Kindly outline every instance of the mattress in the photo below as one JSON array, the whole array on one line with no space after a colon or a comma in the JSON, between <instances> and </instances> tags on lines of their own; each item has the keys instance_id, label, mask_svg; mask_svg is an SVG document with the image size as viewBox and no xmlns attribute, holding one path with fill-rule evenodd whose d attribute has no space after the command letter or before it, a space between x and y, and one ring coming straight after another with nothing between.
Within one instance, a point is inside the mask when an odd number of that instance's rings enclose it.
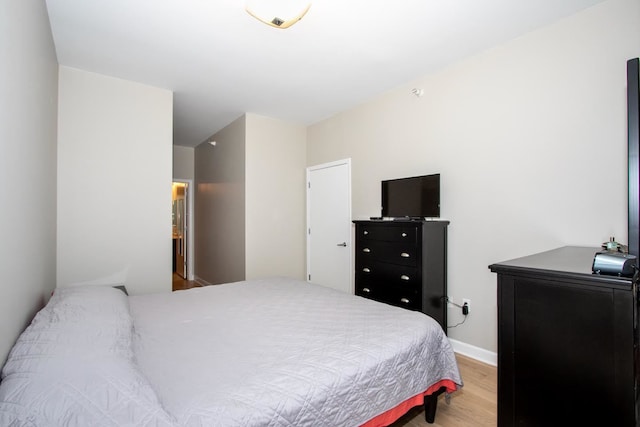
<instances>
[{"instance_id":1,"label":"mattress","mask_svg":"<svg viewBox=\"0 0 640 427\"><path fill-rule=\"evenodd\" d=\"M366 426L385 425L396 418L394 408L421 403L422 396L443 387L450 393L463 385L449 341L437 322L424 314L394 307L302 281L282 277L225 284L170 293L129 296L113 287L89 286L57 289L45 308L40 311L14 344L0 376L0 426L167 426Z\"/></svg>"},{"instance_id":2,"label":"mattress","mask_svg":"<svg viewBox=\"0 0 640 427\"><path fill-rule=\"evenodd\" d=\"M413 397L441 384L446 384L451 392L462 385L454 354L446 335L436 321L422 313L398 308L302 281L284 278L272 278L210 286L171 293L129 297L135 332L133 340L137 363L157 394L161 404L179 426L359 426Z\"/></svg>"}]
</instances>

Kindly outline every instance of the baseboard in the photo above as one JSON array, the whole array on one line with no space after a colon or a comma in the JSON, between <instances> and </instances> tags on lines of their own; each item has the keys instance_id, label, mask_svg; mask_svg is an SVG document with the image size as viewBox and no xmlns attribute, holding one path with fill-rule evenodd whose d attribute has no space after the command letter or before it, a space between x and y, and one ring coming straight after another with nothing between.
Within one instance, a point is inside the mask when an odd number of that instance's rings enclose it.
<instances>
[{"instance_id":1,"label":"baseboard","mask_svg":"<svg viewBox=\"0 0 640 427\"><path fill-rule=\"evenodd\" d=\"M202 286L207 286L212 284L208 282L201 278L197 276L194 276L193 282L194 281Z\"/></svg>"},{"instance_id":2,"label":"baseboard","mask_svg":"<svg viewBox=\"0 0 640 427\"><path fill-rule=\"evenodd\" d=\"M449 338L449 340L453 348L454 352L461 354L479 361L493 366L497 366L497 353L491 352L487 350L459 341Z\"/></svg>"}]
</instances>

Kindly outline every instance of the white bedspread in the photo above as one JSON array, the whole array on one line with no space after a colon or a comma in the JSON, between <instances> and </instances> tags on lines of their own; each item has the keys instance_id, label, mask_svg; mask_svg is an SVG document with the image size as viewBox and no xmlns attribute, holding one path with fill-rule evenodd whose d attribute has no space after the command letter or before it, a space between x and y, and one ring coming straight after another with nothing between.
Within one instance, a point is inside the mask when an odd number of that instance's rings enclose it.
<instances>
[{"instance_id":1,"label":"white bedspread","mask_svg":"<svg viewBox=\"0 0 640 427\"><path fill-rule=\"evenodd\" d=\"M0 426L65 427L117 427L128 426L135 427L172 426L173 422L160 405L153 390L133 361L132 340L132 324L126 295L122 291L109 287L85 287L57 289L45 308L40 311L15 344L3 369L0 385Z\"/></svg>"},{"instance_id":2,"label":"white bedspread","mask_svg":"<svg viewBox=\"0 0 640 427\"><path fill-rule=\"evenodd\" d=\"M461 386L462 382L449 341L436 321L422 313L405 310L292 279L279 278L218 285L170 293L129 297L129 302L134 324L134 350L139 367L153 387L162 405L178 426L358 426L443 379L449 379Z\"/></svg>"}]
</instances>

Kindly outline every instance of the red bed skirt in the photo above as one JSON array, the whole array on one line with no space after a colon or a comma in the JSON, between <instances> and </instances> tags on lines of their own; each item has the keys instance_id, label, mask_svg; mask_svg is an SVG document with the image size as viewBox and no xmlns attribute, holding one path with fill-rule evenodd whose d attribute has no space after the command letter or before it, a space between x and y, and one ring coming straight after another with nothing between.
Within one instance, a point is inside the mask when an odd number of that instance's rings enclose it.
<instances>
[{"instance_id":1,"label":"red bed skirt","mask_svg":"<svg viewBox=\"0 0 640 427\"><path fill-rule=\"evenodd\" d=\"M427 396L437 391L442 387L445 387L447 392L452 392L458 389L456 385L452 380L442 380L430 386L427 390L412 397L402 402L393 408L375 417L364 424L360 427L382 427L390 425L414 407L424 403L424 396Z\"/></svg>"}]
</instances>

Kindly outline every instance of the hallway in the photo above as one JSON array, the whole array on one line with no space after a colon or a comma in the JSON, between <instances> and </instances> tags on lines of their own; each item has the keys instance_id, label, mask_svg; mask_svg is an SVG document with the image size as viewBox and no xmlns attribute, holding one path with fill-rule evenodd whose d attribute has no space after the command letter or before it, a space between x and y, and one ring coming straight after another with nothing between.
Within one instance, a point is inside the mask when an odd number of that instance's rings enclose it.
<instances>
[{"instance_id":1,"label":"hallway","mask_svg":"<svg viewBox=\"0 0 640 427\"><path fill-rule=\"evenodd\" d=\"M201 285L194 281L190 281L181 277L181 276L174 272L173 274L172 289L173 291L189 289L195 287L201 287Z\"/></svg>"}]
</instances>

